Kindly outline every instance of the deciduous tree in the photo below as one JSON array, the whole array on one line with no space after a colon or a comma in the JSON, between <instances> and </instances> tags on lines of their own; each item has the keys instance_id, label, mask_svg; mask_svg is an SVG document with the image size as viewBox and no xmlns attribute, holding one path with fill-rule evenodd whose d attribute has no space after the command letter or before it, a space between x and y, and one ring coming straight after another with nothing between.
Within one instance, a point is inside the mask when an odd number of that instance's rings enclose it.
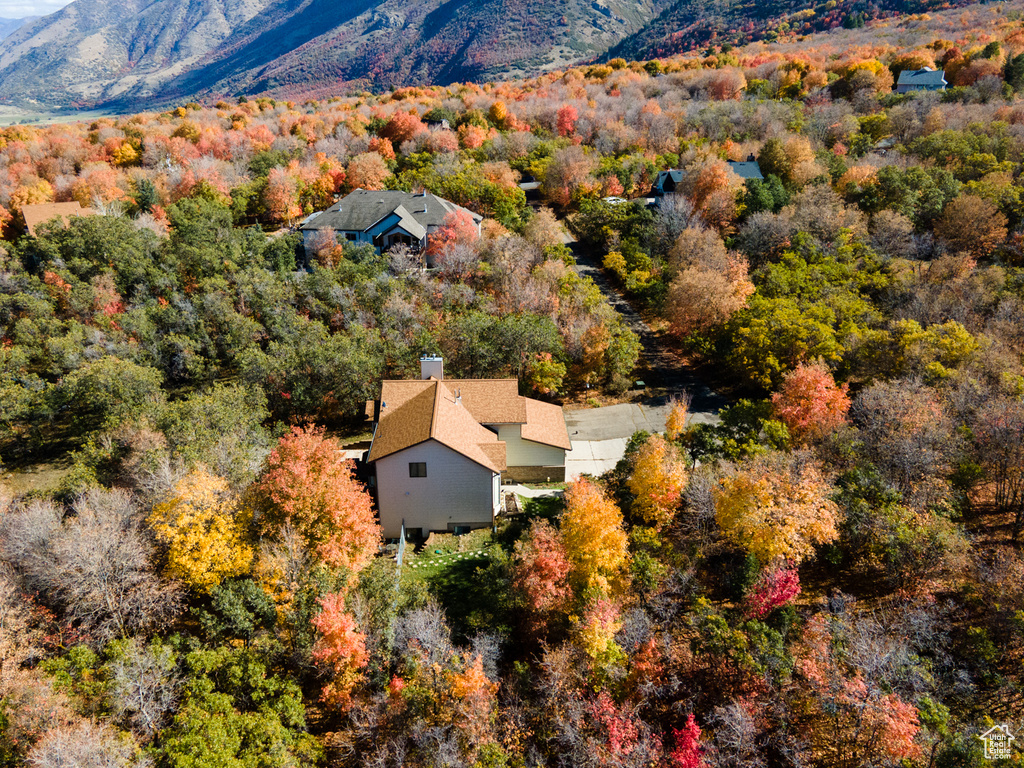
<instances>
[{"instance_id":1,"label":"deciduous tree","mask_svg":"<svg viewBox=\"0 0 1024 768\"><path fill-rule=\"evenodd\" d=\"M532 623L542 626L547 620L550 614L567 608L572 597L569 581L571 565L557 530L547 521L535 520L521 539L516 542L512 573L513 584L521 591Z\"/></svg>"},{"instance_id":2,"label":"deciduous tree","mask_svg":"<svg viewBox=\"0 0 1024 768\"><path fill-rule=\"evenodd\" d=\"M560 528L567 556L572 564L571 581L579 589L605 596L621 587L628 558L628 539L623 527L622 513L615 503L607 497L603 489L590 479L578 479L568 486L565 493L566 510L560 521Z\"/></svg>"},{"instance_id":3,"label":"deciduous tree","mask_svg":"<svg viewBox=\"0 0 1024 768\"><path fill-rule=\"evenodd\" d=\"M672 521L687 479L686 472L677 450L659 435L651 435L634 457L632 472L627 481L627 487L634 498L632 508L635 517L656 528L662 528Z\"/></svg>"},{"instance_id":4,"label":"deciduous tree","mask_svg":"<svg viewBox=\"0 0 1024 768\"><path fill-rule=\"evenodd\" d=\"M281 439L268 458L267 468L257 487L267 503L259 525L266 536L274 538L285 524L292 524L323 561L334 567L348 569L354 576L373 558L380 543L380 529L375 519L369 494L355 477L351 463L339 459L340 447L336 440L325 437L322 428L296 426Z\"/></svg>"},{"instance_id":5,"label":"deciduous tree","mask_svg":"<svg viewBox=\"0 0 1024 768\"><path fill-rule=\"evenodd\" d=\"M831 542L838 536L839 509L830 497L832 489L813 464L799 466L778 456L760 460L722 480L715 494L716 516L723 534L734 543L757 557L761 563L771 563L778 557L799 562L813 553L815 545Z\"/></svg>"},{"instance_id":6,"label":"deciduous tree","mask_svg":"<svg viewBox=\"0 0 1024 768\"><path fill-rule=\"evenodd\" d=\"M355 618L345 606L345 593L326 594L318 600L321 610L312 623L319 635L312 652L314 661L331 671L332 679L322 692L324 700L344 710L349 706L352 691L361 679L361 670L367 665L369 658L365 644L365 635L358 630Z\"/></svg>"},{"instance_id":7,"label":"deciduous tree","mask_svg":"<svg viewBox=\"0 0 1024 768\"><path fill-rule=\"evenodd\" d=\"M253 550L247 541L252 514L231 492L226 481L209 473L205 468L200 466L178 483L170 499L155 505L149 521L158 538L167 545L168 572L198 592L209 592L227 578L247 573L253 561Z\"/></svg>"},{"instance_id":8,"label":"deciduous tree","mask_svg":"<svg viewBox=\"0 0 1024 768\"><path fill-rule=\"evenodd\" d=\"M771 397L775 416L786 425L792 438L802 442L827 434L845 422L851 403L847 393L848 385L837 386L830 371L821 363L801 364L784 376L781 389Z\"/></svg>"},{"instance_id":9,"label":"deciduous tree","mask_svg":"<svg viewBox=\"0 0 1024 768\"><path fill-rule=\"evenodd\" d=\"M935 228L937 236L943 240L955 251L966 253L975 258L985 257L1006 240L1007 232L1007 219L991 201L975 195L965 194L949 202Z\"/></svg>"},{"instance_id":10,"label":"deciduous tree","mask_svg":"<svg viewBox=\"0 0 1024 768\"><path fill-rule=\"evenodd\" d=\"M349 189L379 190L384 188L384 184L391 173L383 158L375 152L370 152L355 156L349 163L346 173L346 183Z\"/></svg>"}]
</instances>

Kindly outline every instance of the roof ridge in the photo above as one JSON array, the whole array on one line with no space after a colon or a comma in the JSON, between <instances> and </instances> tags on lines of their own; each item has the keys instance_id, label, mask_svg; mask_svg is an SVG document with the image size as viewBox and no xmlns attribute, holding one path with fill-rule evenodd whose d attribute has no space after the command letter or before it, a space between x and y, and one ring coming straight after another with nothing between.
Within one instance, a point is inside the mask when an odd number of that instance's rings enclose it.
<instances>
[{"instance_id":1,"label":"roof ridge","mask_svg":"<svg viewBox=\"0 0 1024 768\"><path fill-rule=\"evenodd\" d=\"M440 401L442 397L441 389L439 380L434 380L433 384L435 391L429 436L433 439L437 439L437 427L440 408Z\"/></svg>"}]
</instances>

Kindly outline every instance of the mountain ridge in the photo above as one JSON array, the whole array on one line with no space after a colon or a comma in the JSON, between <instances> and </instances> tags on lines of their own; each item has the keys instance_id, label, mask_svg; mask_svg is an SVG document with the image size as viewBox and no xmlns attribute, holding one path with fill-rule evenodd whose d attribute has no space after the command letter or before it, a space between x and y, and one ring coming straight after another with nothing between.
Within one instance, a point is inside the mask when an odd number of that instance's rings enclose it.
<instances>
[{"instance_id":1,"label":"mountain ridge","mask_svg":"<svg viewBox=\"0 0 1024 768\"><path fill-rule=\"evenodd\" d=\"M349 0L340 3L327 0L77 0L56 13L23 26L0 44L0 103L63 108L115 105L126 110L186 98L253 93L277 87L307 86L340 81L379 88L415 84L439 84L533 73L595 57L657 16L669 0L566 0L543 2L520 0Z\"/></svg>"}]
</instances>

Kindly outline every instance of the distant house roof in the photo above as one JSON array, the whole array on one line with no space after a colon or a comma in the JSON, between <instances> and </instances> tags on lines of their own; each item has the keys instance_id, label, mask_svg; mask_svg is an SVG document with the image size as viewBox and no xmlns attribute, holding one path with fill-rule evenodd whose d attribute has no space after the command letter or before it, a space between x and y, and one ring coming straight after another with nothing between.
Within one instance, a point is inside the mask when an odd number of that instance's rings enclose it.
<instances>
[{"instance_id":1,"label":"distant house roof","mask_svg":"<svg viewBox=\"0 0 1024 768\"><path fill-rule=\"evenodd\" d=\"M90 216L96 214L91 208L84 208L76 201L72 202L37 204L27 204L22 207L22 214L25 221L28 234L36 237L38 227L42 224L55 218L61 219L63 225L66 226L68 218L76 216Z\"/></svg>"},{"instance_id":2,"label":"distant house roof","mask_svg":"<svg viewBox=\"0 0 1024 768\"><path fill-rule=\"evenodd\" d=\"M373 191L358 189L318 215L304 220L300 226L300 230L316 230L330 228L342 232L364 232L393 214L398 216L398 224L409 233L419 238L425 237L427 232L442 225L449 214L458 211L464 211L470 215L475 223L479 223L483 217L451 202L430 193L410 193L392 190Z\"/></svg>"},{"instance_id":3,"label":"distant house roof","mask_svg":"<svg viewBox=\"0 0 1024 768\"><path fill-rule=\"evenodd\" d=\"M665 192L674 191L676 186L685 178L685 171L676 169L672 169L659 172L653 188L658 192L664 193Z\"/></svg>"},{"instance_id":4,"label":"distant house roof","mask_svg":"<svg viewBox=\"0 0 1024 768\"><path fill-rule=\"evenodd\" d=\"M944 77L944 70L934 70L927 67L919 70L901 70L898 80L897 86L907 86L923 88L934 88L946 86L947 82Z\"/></svg>"},{"instance_id":5,"label":"distant house roof","mask_svg":"<svg viewBox=\"0 0 1024 768\"><path fill-rule=\"evenodd\" d=\"M760 180L764 178L760 170L758 162L751 155L749 159L745 161L726 161L733 172L745 180L755 179Z\"/></svg>"}]
</instances>

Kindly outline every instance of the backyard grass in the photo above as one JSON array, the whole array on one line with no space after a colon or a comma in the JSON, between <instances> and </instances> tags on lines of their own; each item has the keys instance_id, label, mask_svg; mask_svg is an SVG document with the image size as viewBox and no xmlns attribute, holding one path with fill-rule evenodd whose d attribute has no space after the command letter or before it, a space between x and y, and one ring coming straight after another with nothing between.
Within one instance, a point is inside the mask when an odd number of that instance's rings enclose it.
<instances>
[{"instance_id":1,"label":"backyard grass","mask_svg":"<svg viewBox=\"0 0 1024 768\"><path fill-rule=\"evenodd\" d=\"M402 578L424 583L429 591L444 608L450 625L457 640L463 643L483 628L509 627L508 597L503 577L490 567L494 561L505 562L507 558L504 551L488 529L482 529L460 536L449 534L432 534L419 553L413 554L411 548L406 550L402 571Z\"/></svg>"},{"instance_id":2,"label":"backyard grass","mask_svg":"<svg viewBox=\"0 0 1024 768\"><path fill-rule=\"evenodd\" d=\"M478 561L477 564L485 564L495 543L490 529L479 529L457 537L453 534L431 534L419 552L414 554L411 548L407 548L403 562L403 570L418 579L428 581L456 564Z\"/></svg>"}]
</instances>

